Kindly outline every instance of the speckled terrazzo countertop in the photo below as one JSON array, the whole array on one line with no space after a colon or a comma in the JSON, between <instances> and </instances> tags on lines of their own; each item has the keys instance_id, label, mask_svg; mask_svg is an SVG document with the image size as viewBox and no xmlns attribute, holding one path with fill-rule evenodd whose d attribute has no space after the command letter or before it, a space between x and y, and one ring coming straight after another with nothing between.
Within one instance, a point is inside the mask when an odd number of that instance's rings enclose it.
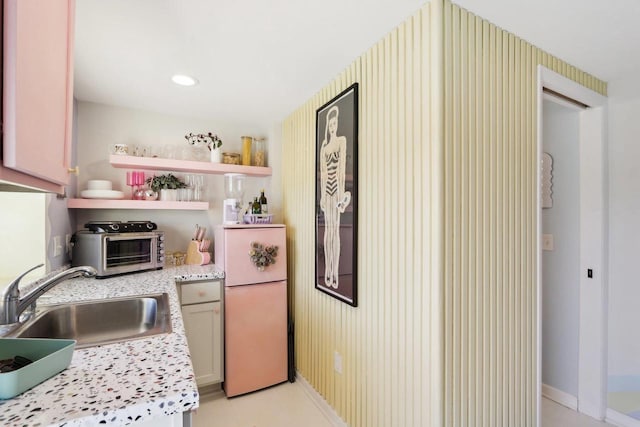
<instances>
[{"instance_id":1,"label":"speckled terrazzo countertop","mask_svg":"<svg viewBox=\"0 0 640 427\"><path fill-rule=\"evenodd\" d=\"M133 341L75 350L68 369L11 400L0 400L0 426L63 426L126 425L197 408L199 399L182 320L180 307L175 285L177 281L224 278L224 274L213 265L201 266L183 266L104 279L73 279L59 284L39 299L38 305L166 292L169 294L173 333L153 336Z\"/></svg>"}]
</instances>

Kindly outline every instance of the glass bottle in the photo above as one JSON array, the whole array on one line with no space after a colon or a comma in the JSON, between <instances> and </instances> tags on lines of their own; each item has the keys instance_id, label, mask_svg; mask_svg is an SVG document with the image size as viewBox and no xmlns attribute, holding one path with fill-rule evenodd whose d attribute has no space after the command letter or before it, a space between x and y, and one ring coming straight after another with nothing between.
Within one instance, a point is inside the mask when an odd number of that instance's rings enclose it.
<instances>
[{"instance_id":1,"label":"glass bottle","mask_svg":"<svg viewBox=\"0 0 640 427\"><path fill-rule=\"evenodd\" d=\"M254 197L254 201L252 205L252 214L261 214L261 208L259 200L258 202L258 197Z\"/></svg>"},{"instance_id":2,"label":"glass bottle","mask_svg":"<svg viewBox=\"0 0 640 427\"><path fill-rule=\"evenodd\" d=\"M261 190L261 195L259 199L260 204L261 208L261 212L262 214L266 214L268 213L268 209L267 198L266 198L264 193L264 189Z\"/></svg>"}]
</instances>

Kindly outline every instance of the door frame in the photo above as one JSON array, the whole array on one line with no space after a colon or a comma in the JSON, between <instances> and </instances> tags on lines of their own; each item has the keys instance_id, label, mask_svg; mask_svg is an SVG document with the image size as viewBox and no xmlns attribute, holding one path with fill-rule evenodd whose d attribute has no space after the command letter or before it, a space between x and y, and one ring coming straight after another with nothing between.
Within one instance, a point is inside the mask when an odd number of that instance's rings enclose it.
<instances>
[{"instance_id":1,"label":"door frame","mask_svg":"<svg viewBox=\"0 0 640 427\"><path fill-rule=\"evenodd\" d=\"M537 158L541 159L543 148L543 87L588 106L580 114L579 140L580 174L580 302L578 373L578 411L600 420L604 419L606 411L607 339L607 246L608 236L606 208L607 195L606 178L606 120L607 98L539 64L537 70ZM536 210L537 218L537 281L536 309L537 315L536 335L537 343L537 392L536 396L537 416L537 425L541 426L541 395L542 381L541 377L542 341L542 237L540 169L539 163L536 168L537 196ZM593 278L587 278L587 269L593 269Z\"/></svg>"}]
</instances>

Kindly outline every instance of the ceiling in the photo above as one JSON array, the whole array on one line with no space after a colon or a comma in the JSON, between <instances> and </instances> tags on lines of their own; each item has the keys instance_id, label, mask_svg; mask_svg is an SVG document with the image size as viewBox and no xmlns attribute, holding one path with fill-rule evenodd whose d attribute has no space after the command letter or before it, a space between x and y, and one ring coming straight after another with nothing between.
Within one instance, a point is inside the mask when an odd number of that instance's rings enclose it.
<instances>
[{"instance_id":1,"label":"ceiling","mask_svg":"<svg viewBox=\"0 0 640 427\"><path fill-rule=\"evenodd\" d=\"M425 0L326 0L319 2L284 0L257 1L181 0L76 0L75 97L81 100L211 120L213 125L230 123L267 127L279 122L329 82L355 59L423 5ZM456 3L541 48L606 81L624 78L640 72L640 27L636 22L640 14L640 2L636 0L539 0L535 1L491 0L457 0ZM191 74L200 81L194 87L178 87L169 80L176 73Z\"/></svg>"}]
</instances>

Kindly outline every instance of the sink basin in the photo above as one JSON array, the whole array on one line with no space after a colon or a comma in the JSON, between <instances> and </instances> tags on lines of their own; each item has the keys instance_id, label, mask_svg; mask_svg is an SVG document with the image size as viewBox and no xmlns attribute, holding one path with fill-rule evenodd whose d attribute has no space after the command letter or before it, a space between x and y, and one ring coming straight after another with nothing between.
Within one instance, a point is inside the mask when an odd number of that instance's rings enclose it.
<instances>
[{"instance_id":1,"label":"sink basin","mask_svg":"<svg viewBox=\"0 0 640 427\"><path fill-rule=\"evenodd\" d=\"M171 332L171 324L168 294L145 295L104 300L80 302L47 306L37 316L14 331L11 335L20 338L49 338L72 339L77 340L76 348L82 348L142 338L153 335Z\"/></svg>"}]
</instances>

